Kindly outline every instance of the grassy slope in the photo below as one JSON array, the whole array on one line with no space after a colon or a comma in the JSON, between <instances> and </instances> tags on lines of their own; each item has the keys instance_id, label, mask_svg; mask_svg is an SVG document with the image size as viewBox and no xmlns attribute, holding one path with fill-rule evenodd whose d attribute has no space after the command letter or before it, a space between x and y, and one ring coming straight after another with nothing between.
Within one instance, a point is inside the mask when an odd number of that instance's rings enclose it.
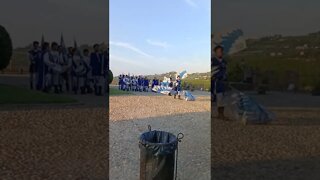
<instances>
[{"instance_id":1,"label":"grassy slope","mask_svg":"<svg viewBox=\"0 0 320 180\"><path fill-rule=\"evenodd\" d=\"M287 37L273 38L262 38L258 40L248 40L247 43L248 48L245 50L230 57L231 62L235 63L242 59L248 64L253 67L260 70L261 72L272 71L272 76L276 77L275 80L284 82L286 78L286 74L289 70L299 74L299 85L303 87L306 86L315 86L320 80L320 35L308 35L306 36ZM309 48L305 50L296 50L296 47L305 45L306 43ZM269 54L273 52L276 53L280 52L284 55L273 57ZM301 57L300 52L304 51L305 55ZM318 46L318 49L314 48L314 47Z\"/></svg>"},{"instance_id":2,"label":"grassy slope","mask_svg":"<svg viewBox=\"0 0 320 180\"><path fill-rule=\"evenodd\" d=\"M184 82L193 86L197 88L195 89L204 88L204 90L208 89L209 91L211 82L210 80L198 79L197 80L193 79L186 79L181 81L184 83Z\"/></svg>"},{"instance_id":3,"label":"grassy slope","mask_svg":"<svg viewBox=\"0 0 320 180\"><path fill-rule=\"evenodd\" d=\"M131 92L121 91L116 88L110 88L110 96L114 96L125 95L131 95L132 93Z\"/></svg>"}]
</instances>

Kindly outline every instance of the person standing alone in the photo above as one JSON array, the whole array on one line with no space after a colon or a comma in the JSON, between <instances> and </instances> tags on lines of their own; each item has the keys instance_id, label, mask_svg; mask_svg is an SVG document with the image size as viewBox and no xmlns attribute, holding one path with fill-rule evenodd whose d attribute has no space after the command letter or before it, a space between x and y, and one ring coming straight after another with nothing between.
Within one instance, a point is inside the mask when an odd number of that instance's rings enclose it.
<instances>
[{"instance_id":1,"label":"person standing alone","mask_svg":"<svg viewBox=\"0 0 320 180\"><path fill-rule=\"evenodd\" d=\"M214 49L214 55L212 59L212 67L213 73L212 84L212 88L214 95L214 99L217 103L218 118L224 120L226 120L224 113L225 107L225 97L224 99L226 89L225 85L227 69L227 62L224 60L223 55L223 47L221 46L216 46Z\"/></svg>"},{"instance_id":2,"label":"person standing alone","mask_svg":"<svg viewBox=\"0 0 320 180\"><path fill-rule=\"evenodd\" d=\"M91 53L90 58L90 64L92 72L92 75L94 79L94 91L95 95L100 96L102 95L103 89L102 91L103 83L103 56L100 51L100 46L97 44L96 44L92 47L94 48L94 52Z\"/></svg>"},{"instance_id":3,"label":"person standing alone","mask_svg":"<svg viewBox=\"0 0 320 180\"><path fill-rule=\"evenodd\" d=\"M30 88L33 89L34 89L34 87L39 78L39 70L38 72L39 66L38 68L41 58L41 50L39 46L39 42L38 41L34 41L33 44L33 48L28 52L29 56L30 64L29 70L30 76ZM37 89L39 89L41 88L38 84L37 87Z\"/></svg>"}]
</instances>

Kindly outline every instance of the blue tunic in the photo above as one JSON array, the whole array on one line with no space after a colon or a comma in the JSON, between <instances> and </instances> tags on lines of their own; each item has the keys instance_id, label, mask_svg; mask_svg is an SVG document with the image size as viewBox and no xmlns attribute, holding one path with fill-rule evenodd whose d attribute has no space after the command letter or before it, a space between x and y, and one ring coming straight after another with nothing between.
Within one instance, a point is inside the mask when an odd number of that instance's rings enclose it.
<instances>
[{"instance_id":1,"label":"blue tunic","mask_svg":"<svg viewBox=\"0 0 320 180\"><path fill-rule=\"evenodd\" d=\"M29 51L29 53L32 58L29 71L32 73L34 72L38 72L39 70L39 64L41 60L42 54L40 50L38 49L33 49Z\"/></svg>"},{"instance_id":2,"label":"blue tunic","mask_svg":"<svg viewBox=\"0 0 320 180\"><path fill-rule=\"evenodd\" d=\"M96 52L92 53L91 52L90 59L90 64L92 71L92 75L95 76L102 76L104 72L103 71L102 66L103 62L102 64L103 59L101 58L103 58L102 54L98 53L94 53Z\"/></svg>"},{"instance_id":3,"label":"blue tunic","mask_svg":"<svg viewBox=\"0 0 320 180\"><path fill-rule=\"evenodd\" d=\"M44 68L44 74L52 73L52 70L50 70L49 66L45 64L44 60L44 56L47 52L49 57L49 61L51 61L52 63L53 59L52 55L49 51L45 51L44 53L43 51L42 58L41 57Z\"/></svg>"},{"instance_id":4,"label":"blue tunic","mask_svg":"<svg viewBox=\"0 0 320 180\"><path fill-rule=\"evenodd\" d=\"M156 84L155 80L156 81L157 80L153 79L152 82L152 89Z\"/></svg>"},{"instance_id":5,"label":"blue tunic","mask_svg":"<svg viewBox=\"0 0 320 180\"><path fill-rule=\"evenodd\" d=\"M108 74L109 66L109 52L107 51L104 52L103 61L104 61L103 66L103 71L105 78Z\"/></svg>"},{"instance_id":6,"label":"blue tunic","mask_svg":"<svg viewBox=\"0 0 320 180\"><path fill-rule=\"evenodd\" d=\"M213 69L217 68L218 72L213 75L212 84L211 83L213 92L218 93L224 93L226 88L225 85L227 69L227 63L223 58L220 62L215 56L213 59L212 57L212 69Z\"/></svg>"},{"instance_id":7,"label":"blue tunic","mask_svg":"<svg viewBox=\"0 0 320 180\"><path fill-rule=\"evenodd\" d=\"M37 67L38 76L37 83L37 89L40 90L43 88L44 80L44 73L45 75L44 68L44 64L43 57L45 53L44 51L41 51L39 60L36 67Z\"/></svg>"},{"instance_id":8,"label":"blue tunic","mask_svg":"<svg viewBox=\"0 0 320 180\"><path fill-rule=\"evenodd\" d=\"M156 79L154 85L157 85L155 86L159 85L159 81L157 80Z\"/></svg>"},{"instance_id":9,"label":"blue tunic","mask_svg":"<svg viewBox=\"0 0 320 180\"><path fill-rule=\"evenodd\" d=\"M142 86L143 80L144 79L140 78L138 80L138 85L141 86Z\"/></svg>"},{"instance_id":10,"label":"blue tunic","mask_svg":"<svg viewBox=\"0 0 320 180\"><path fill-rule=\"evenodd\" d=\"M176 91L181 91L181 80L176 80Z\"/></svg>"},{"instance_id":11,"label":"blue tunic","mask_svg":"<svg viewBox=\"0 0 320 180\"><path fill-rule=\"evenodd\" d=\"M149 86L149 81L150 80L146 79L144 81L144 86Z\"/></svg>"},{"instance_id":12,"label":"blue tunic","mask_svg":"<svg viewBox=\"0 0 320 180\"><path fill-rule=\"evenodd\" d=\"M118 84L121 85L122 83L122 78L120 76L119 79Z\"/></svg>"}]
</instances>

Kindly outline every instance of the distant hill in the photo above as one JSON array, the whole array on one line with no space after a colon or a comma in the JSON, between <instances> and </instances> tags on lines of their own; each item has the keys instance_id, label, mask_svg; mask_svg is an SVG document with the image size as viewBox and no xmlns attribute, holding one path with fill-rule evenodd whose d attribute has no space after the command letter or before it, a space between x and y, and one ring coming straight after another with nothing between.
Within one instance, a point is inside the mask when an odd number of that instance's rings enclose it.
<instances>
[{"instance_id":1,"label":"distant hill","mask_svg":"<svg viewBox=\"0 0 320 180\"><path fill-rule=\"evenodd\" d=\"M240 72L239 68L244 64L251 67L255 70L255 74L257 78L257 82L263 79L269 82L272 89L286 89L289 83L294 83L300 90L311 89L318 83L320 83L320 32L316 32L305 35L297 36L287 36L277 35L265 37L257 39L246 39L247 48L228 57L229 65L229 76L233 80L239 80L240 74L235 72Z\"/></svg>"},{"instance_id":2,"label":"distant hill","mask_svg":"<svg viewBox=\"0 0 320 180\"><path fill-rule=\"evenodd\" d=\"M188 74L186 79L191 80L206 80L210 79L210 72L207 72L203 73L194 73ZM169 76L173 77L174 80L175 78L175 77L177 73L178 72L173 71L171 72L159 74L149 75L143 76L146 77L149 79L158 78L156 79L161 79L161 80L165 77L171 77ZM118 75L117 77L114 78L117 79L118 79Z\"/></svg>"},{"instance_id":3,"label":"distant hill","mask_svg":"<svg viewBox=\"0 0 320 180\"><path fill-rule=\"evenodd\" d=\"M281 56L294 58L298 56L302 56L311 58L320 56L320 31L318 32L309 34L301 36L285 36L279 35L269 36L257 39L246 39L247 48L246 49L235 54L233 56L261 55L272 56L272 57ZM303 52L303 54L299 53Z\"/></svg>"},{"instance_id":4,"label":"distant hill","mask_svg":"<svg viewBox=\"0 0 320 180\"><path fill-rule=\"evenodd\" d=\"M182 84L184 89L196 89L200 90L201 89L206 91L210 91L210 72L206 72L204 73L194 73L188 74L187 78L183 79ZM165 73L152 75L148 75L144 76L146 77L151 80L151 79L156 78L162 80L163 80L164 77L173 77L173 80L175 80L175 75L176 77L177 72L172 71L172 72ZM117 76L115 77L114 78L112 84L115 85L119 84L118 83L119 77Z\"/></svg>"}]
</instances>

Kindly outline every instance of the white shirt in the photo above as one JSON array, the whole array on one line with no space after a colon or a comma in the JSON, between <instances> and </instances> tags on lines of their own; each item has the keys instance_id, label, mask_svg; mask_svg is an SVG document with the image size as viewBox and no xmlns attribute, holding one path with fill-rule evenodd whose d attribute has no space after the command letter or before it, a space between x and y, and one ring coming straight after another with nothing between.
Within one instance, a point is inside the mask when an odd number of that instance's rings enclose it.
<instances>
[{"instance_id":1,"label":"white shirt","mask_svg":"<svg viewBox=\"0 0 320 180\"><path fill-rule=\"evenodd\" d=\"M44 64L49 67L53 67L54 65L55 64L51 62L49 54L49 51L45 53L43 57Z\"/></svg>"}]
</instances>

